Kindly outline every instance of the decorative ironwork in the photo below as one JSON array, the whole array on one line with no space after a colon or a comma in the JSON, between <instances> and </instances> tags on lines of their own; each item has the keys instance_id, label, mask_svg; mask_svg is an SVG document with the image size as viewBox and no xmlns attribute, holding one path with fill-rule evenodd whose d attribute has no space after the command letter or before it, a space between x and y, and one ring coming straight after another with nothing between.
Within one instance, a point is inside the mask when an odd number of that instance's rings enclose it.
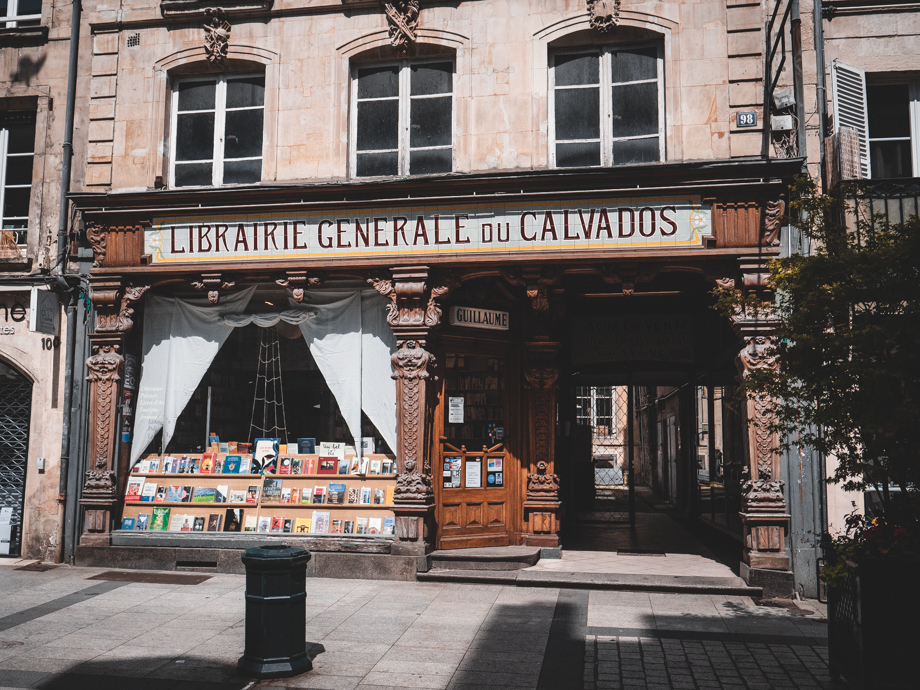
<instances>
[{"instance_id":1,"label":"decorative ironwork","mask_svg":"<svg viewBox=\"0 0 920 690\"><path fill-rule=\"evenodd\" d=\"M208 8L204 11L208 21L203 26L205 34L204 45L205 54L210 65L216 68L226 68L229 46L229 41L231 30L231 25L227 20L225 11L220 8Z\"/></svg>"}]
</instances>

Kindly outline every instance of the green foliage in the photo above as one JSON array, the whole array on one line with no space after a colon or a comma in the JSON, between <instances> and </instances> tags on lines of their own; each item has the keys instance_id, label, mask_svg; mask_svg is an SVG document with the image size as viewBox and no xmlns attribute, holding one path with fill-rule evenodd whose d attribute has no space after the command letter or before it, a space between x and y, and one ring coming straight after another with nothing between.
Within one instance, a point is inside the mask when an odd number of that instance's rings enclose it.
<instances>
[{"instance_id":1,"label":"green foliage","mask_svg":"<svg viewBox=\"0 0 920 690\"><path fill-rule=\"evenodd\" d=\"M777 296L771 315L779 324L775 354L780 368L754 370L744 383L747 394L766 393L774 400L775 430L838 460L833 480L852 491L878 487L886 515L902 525L916 524L919 503L909 497L920 487L920 279L920 222L915 216L903 224L889 224L876 217L874 224L852 212L858 188L850 187L832 195L821 195L809 178L800 178L794 186L791 208L798 212L796 223L812 241L813 253L771 260L768 267ZM718 293L718 307L727 312L763 308L755 298L723 290ZM889 492L889 485L900 487L901 492Z\"/></svg>"},{"instance_id":2,"label":"green foliage","mask_svg":"<svg viewBox=\"0 0 920 690\"><path fill-rule=\"evenodd\" d=\"M840 586L852 570L848 562L864 558L920 558L920 541L916 527L912 529L894 524L882 517L870 520L854 512L846 518L847 529L844 535L835 536L825 533L820 540L825 557L825 563L821 571L821 578L831 587Z\"/></svg>"}]
</instances>

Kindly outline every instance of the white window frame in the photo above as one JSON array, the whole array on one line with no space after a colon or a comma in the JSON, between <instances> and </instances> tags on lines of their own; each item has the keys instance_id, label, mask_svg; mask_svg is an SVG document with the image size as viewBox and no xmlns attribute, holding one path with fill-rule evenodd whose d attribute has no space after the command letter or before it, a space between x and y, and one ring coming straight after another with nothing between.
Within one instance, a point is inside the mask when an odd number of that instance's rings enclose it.
<instances>
[{"instance_id":1,"label":"white window frame","mask_svg":"<svg viewBox=\"0 0 920 690\"><path fill-rule=\"evenodd\" d=\"M214 112L215 116L212 158L190 161L181 161L182 164L195 163L212 163L212 181L210 185L185 185L181 189L191 189L207 187L246 186L259 182L235 183L223 183L224 165L223 146L225 134L227 81L255 77L266 78L263 71L253 73L229 73L217 75L190 75L177 78L172 81L170 112L170 144L169 187L176 188L175 178L178 114L179 87L182 83L216 81ZM263 110L262 153L258 156L229 159L232 161L262 160L262 171L264 175L265 152L266 106L264 97L262 106L251 106L231 109L232 111L251 110ZM211 112L209 109L198 111L183 111L183 114L202 112Z\"/></svg>"},{"instance_id":2,"label":"white window frame","mask_svg":"<svg viewBox=\"0 0 920 690\"><path fill-rule=\"evenodd\" d=\"M41 13L28 15L18 15L18 8L19 0L8 0L8 5L5 16L0 16L0 22L3 26L1 28L15 28L19 26L19 22L41 20Z\"/></svg>"},{"instance_id":3,"label":"white window frame","mask_svg":"<svg viewBox=\"0 0 920 690\"><path fill-rule=\"evenodd\" d=\"M867 86L901 85L906 84L908 88L910 133L909 137L911 152L911 176L920 178L920 78L913 76L905 77L901 75L883 75L871 74L866 76ZM868 127L868 96L866 107L867 135L867 152L869 168L871 173L871 146L872 142L895 141L905 141L907 137L882 138L873 136Z\"/></svg>"},{"instance_id":4,"label":"white window frame","mask_svg":"<svg viewBox=\"0 0 920 690\"><path fill-rule=\"evenodd\" d=\"M614 141L626 141L636 139L649 139L649 135L614 138L612 132L612 69L610 56L612 52L634 49L655 48L657 53L658 115L659 162L666 161L665 112L665 81L663 47L660 42L642 42L638 43L610 44L602 46L582 46L553 51L550 55L548 128L549 134L549 161L551 169L557 167L556 159L555 82L555 61L557 56L597 53L600 63L599 77L600 101L600 142L601 154L599 166L589 167L613 167L620 165L613 160L612 150ZM560 143L594 143L598 139L585 139L583 140L566 140ZM653 81L649 79L632 82L623 82L619 85L646 83ZM595 88L595 85L573 86L573 88Z\"/></svg>"},{"instance_id":5,"label":"white window frame","mask_svg":"<svg viewBox=\"0 0 920 690\"><path fill-rule=\"evenodd\" d=\"M358 77L359 70L371 68L397 66L399 70L398 140L397 145L398 161L397 176L412 176L410 169L410 151L451 149L451 173L456 169L456 143L457 139L456 102L456 84L457 76L455 55L447 56L418 59L405 59L376 63L360 63L351 65L351 116L349 126L349 163L350 177L360 179L371 179L388 176L357 176ZM411 107L411 100L416 99L443 98L446 94L436 94L421 96L411 96L411 67L426 64L440 64L449 62L453 68L452 74L451 107L451 142L449 146L419 147L412 149L410 145ZM362 151L361 153L380 153L392 151L391 149ZM362 101L381 100L392 100L392 97L372 99L361 99Z\"/></svg>"},{"instance_id":6,"label":"white window frame","mask_svg":"<svg viewBox=\"0 0 920 690\"><path fill-rule=\"evenodd\" d=\"M25 215L26 227L22 228L6 228L5 203L7 161L10 157L32 157L34 166L35 145L34 137L30 153L9 153L9 130L5 127L0 127L0 231L16 233L23 239L16 244L21 247L25 246L28 232L29 220L29 215ZM12 188L29 188L31 196L32 180L28 184L8 185ZM23 216L12 216L17 219ZM31 203L29 210L31 212Z\"/></svg>"}]
</instances>

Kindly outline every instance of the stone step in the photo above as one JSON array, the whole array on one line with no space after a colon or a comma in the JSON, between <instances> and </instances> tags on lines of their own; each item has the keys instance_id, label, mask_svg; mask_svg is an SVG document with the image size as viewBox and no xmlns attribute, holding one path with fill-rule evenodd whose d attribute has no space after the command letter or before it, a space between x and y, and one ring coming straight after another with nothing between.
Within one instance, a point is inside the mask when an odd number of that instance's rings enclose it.
<instances>
[{"instance_id":1,"label":"stone step","mask_svg":"<svg viewBox=\"0 0 920 690\"><path fill-rule=\"evenodd\" d=\"M514 571L534 565L539 561L541 553L541 547L513 546L442 550L435 551L430 554L432 570L497 571Z\"/></svg>"},{"instance_id":2,"label":"stone step","mask_svg":"<svg viewBox=\"0 0 920 690\"><path fill-rule=\"evenodd\" d=\"M427 582L456 582L509 585L528 587L548 587L684 593L714 594L763 597L763 590L759 587L748 587L740 577L727 577L671 576L658 575L532 571L521 570L513 571L486 571L478 570L442 569L417 574L417 580Z\"/></svg>"}]
</instances>

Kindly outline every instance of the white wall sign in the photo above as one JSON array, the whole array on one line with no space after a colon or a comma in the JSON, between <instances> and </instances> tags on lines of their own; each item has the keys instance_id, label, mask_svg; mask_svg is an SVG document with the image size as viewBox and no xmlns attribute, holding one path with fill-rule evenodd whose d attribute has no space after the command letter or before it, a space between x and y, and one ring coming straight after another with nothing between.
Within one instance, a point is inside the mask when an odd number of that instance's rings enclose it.
<instances>
[{"instance_id":1,"label":"white wall sign","mask_svg":"<svg viewBox=\"0 0 920 690\"><path fill-rule=\"evenodd\" d=\"M449 397L448 414L448 423L464 423L464 397Z\"/></svg>"},{"instance_id":2,"label":"white wall sign","mask_svg":"<svg viewBox=\"0 0 920 690\"><path fill-rule=\"evenodd\" d=\"M60 299L56 293L46 290L33 287L31 291L29 330L55 336L59 335L60 327Z\"/></svg>"},{"instance_id":3,"label":"white wall sign","mask_svg":"<svg viewBox=\"0 0 920 690\"><path fill-rule=\"evenodd\" d=\"M254 260L290 258L400 257L427 255L462 257L473 255L500 256L509 252L566 254L604 250L666 249L703 246L703 237L712 235L710 206L698 196L644 197L564 199L535 202L504 202L490 199L479 203L422 202L402 209L382 208L330 211L325 207L298 215L287 213L240 214L221 216L171 216L155 218L145 233L145 250L155 263Z\"/></svg>"},{"instance_id":4,"label":"white wall sign","mask_svg":"<svg viewBox=\"0 0 920 690\"><path fill-rule=\"evenodd\" d=\"M458 306L450 307L449 316L450 324L464 327L493 330L509 330L509 312Z\"/></svg>"},{"instance_id":5,"label":"white wall sign","mask_svg":"<svg viewBox=\"0 0 920 690\"><path fill-rule=\"evenodd\" d=\"M482 488L482 464L481 460L467 459L465 471L465 488Z\"/></svg>"}]
</instances>

